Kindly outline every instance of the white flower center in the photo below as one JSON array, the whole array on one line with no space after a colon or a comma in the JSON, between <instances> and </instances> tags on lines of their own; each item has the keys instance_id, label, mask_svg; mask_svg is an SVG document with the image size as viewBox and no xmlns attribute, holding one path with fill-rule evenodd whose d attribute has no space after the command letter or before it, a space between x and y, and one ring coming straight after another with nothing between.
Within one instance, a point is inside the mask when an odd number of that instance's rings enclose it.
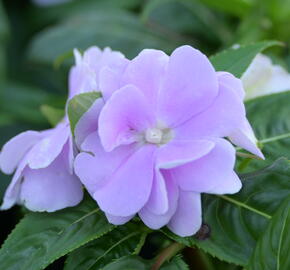
<instances>
[{"instance_id":1,"label":"white flower center","mask_svg":"<svg viewBox=\"0 0 290 270\"><path fill-rule=\"evenodd\" d=\"M160 146L166 144L173 139L174 135L173 131L163 125L160 124L153 128L148 128L142 135L142 140L146 142L147 143L156 144Z\"/></svg>"},{"instance_id":2,"label":"white flower center","mask_svg":"<svg viewBox=\"0 0 290 270\"><path fill-rule=\"evenodd\" d=\"M148 143L159 144L162 142L163 134L162 130L158 128L150 128L146 130L145 135L145 139Z\"/></svg>"}]
</instances>

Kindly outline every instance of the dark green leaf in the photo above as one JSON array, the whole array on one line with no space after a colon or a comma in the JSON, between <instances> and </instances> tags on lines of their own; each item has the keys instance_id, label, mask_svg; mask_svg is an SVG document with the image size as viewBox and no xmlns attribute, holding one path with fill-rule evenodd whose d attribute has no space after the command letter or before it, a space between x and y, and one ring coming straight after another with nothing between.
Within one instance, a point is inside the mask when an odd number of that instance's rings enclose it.
<instances>
[{"instance_id":1,"label":"dark green leaf","mask_svg":"<svg viewBox=\"0 0 290 270\"><path fill-rule=\"evenodd\" d=\"M64 110L59 109L51 107L51 106L46 105L42 105L40 109L41 109L42 114L46 117L50 124L54 127L56 125L63 119L64 115Z\"/></svg>"},{"instance_id":2,"label":"dark green leaf","mask_svg":"<svg viewBox=\"0 0 290 270\"><path fill-rule=\"evenodd\" d=\"M249 270L283 270L290 269L290 207L290 193L288 197L281 206L275 215L274 215L265 232L261 237L258 242L253 255L250 262L249 266L246 268Z\"/></svg>"},{"instance_id":3,"label":"dark green leaf","mask_svg":"<svg viewBox=\"0 0 290 270\"><path fill-rule=\"evenodd\" d=\"M247 113L248 118L255 131L255 133L260 143L266 159L264 162L252 160L248 169L256 169L270 164L279 157L284 156L290 159L290 108L289 104L290 98L290 91L275 94L262 97L251 100L246 103Z\"/></svg>"},{"instance_id":4,"label":"dark green leaf","mask_svg":"<svg viewBox=\"0 0 290 270\"><path fill-rule=\"evenodd\" d=\"M109 224L103 214L97 208L96 203L87 197L80 205L53 213L32 213L23 218L6 240L0 251L0 261L1 269L10 270L20 269L23 270L36 270L43 269L55 260L64 255L93 240L98 238L112 230L114 226Z\"/></svg>"},{"instance_id":5,"label":"dark green leaf","mask_svg":"<svg viewBox=\"0 0 290 270\"><path fill-rule=\"evenodd\" d=\"M203 200L203 221L208 224L211 230L209 238L205 240L198 240L194 237L182 238L175 235L166 230L165 233L175 240L190 246L195 245L214 256L222 260L240 265L247 265L254 248L258 239L262 234L270 220L281 203L290 194L290 162L285 159L280 159L270 166L260 171L242 176L243 182L243 188L238 194L231 196L224 196L204 195Z\"/></svg>"},{"instance_id":6,"label":"dark green leaf","mask_svg":"<svg viewBox=\"0 0 290 270\"><path fill-rule=\"evenodd\" d=\"M128 257L123 257L109 264L102 269L103 270L151 270L151 267L153 263L153 261L145 260L137 256L126 256ZM172 261L165 264L159 269L161 270L187 270L189 269L185 262L179 257L177 257L172 259Z\"/></svg>"},{"instance_id":7,"label":"dark green leaf","mask_svg":"<svg viewBox=\"0 0 290 270\"><path fill-rule=\"evenodd\" d=\"M210 57L212 63L217 71L225 71L229 72L233 74L237 77L240 78L245 71L251 63L255 56L262 51L272 46L283 44L277 41L276 41L263 41L252 44L246 45L242 45L237 48L232 48L228 49Z\"/></svg>"},{"instance_id":8,"label":"dark green leaf","mask_svg":"<svg viewBox=\"0 0 290 270\"><path fill-rule=\"evenodd\" d=\"M83 93L75 96L69 101L68 108L68 114L70 122L72 132L74 135L74 130L77 123L83 114L91 107L95 100L101 97L101 93L99 92L90 92L88 93Z\"/></svg>"},{"instance_id":9,"label":"dark green leaf","mask_svg":"<svg viewBox=\"0 0 290 270\"><path fill-rule=\"evenodd\" d=\"M115 230L107 234L101 238L91 242L84 246L71 253L66 261L65 270L97 270L113 261L114 260L127 255L130 255L135 252L135 250L138 246L145 232L138 226L134 224L129 223L125 225L117 227Z\"/></svg>"}]
</instances>

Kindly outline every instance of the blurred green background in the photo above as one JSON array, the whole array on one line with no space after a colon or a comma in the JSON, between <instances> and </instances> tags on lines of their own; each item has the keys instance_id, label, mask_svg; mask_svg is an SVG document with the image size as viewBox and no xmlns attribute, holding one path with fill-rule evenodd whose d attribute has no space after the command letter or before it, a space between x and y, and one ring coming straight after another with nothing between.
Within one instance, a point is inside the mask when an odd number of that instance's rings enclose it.
<instances>
[{"instance_id":1,"label":"blurred green background","mask_svg":"<svg viewBox=\"0 0 290 270\"><path fill-rule=\"evenodd\" d=\"M89 46L96 45L102 48L108 46L115 50L120 50L129 58L135 57L142 48L152 48L161 49L169 53L176 47L183 44L189 44L201 50L208 55L214 54L218 51L236 44L247 43L267 39L279 40L285 43L285 47L274 52L274 59L289 70L290 64L289 44L290 38L289 22L290 16L290 0L142 0L76 0L61 4L43 6L31 1L21 0L0 0L0 148L9 138L26 129L42 129L49 128L50 124L45 116L45 105L55 108L63 109L67 93L67 77L70 66L73 64L72 49L77 48L84 50ZM0 244L15 223L18 217L17 211L0 213ZM11 177L0 174L0 197L1 199ZM221 266L221 269L237 269L233 268Z\"/></svg>"}]
</instances>

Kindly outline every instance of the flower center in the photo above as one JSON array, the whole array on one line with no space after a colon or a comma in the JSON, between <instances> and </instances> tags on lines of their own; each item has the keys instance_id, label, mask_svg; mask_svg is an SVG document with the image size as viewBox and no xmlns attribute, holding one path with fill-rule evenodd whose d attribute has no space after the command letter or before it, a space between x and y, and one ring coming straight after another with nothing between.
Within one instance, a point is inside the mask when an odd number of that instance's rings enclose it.
<instances>
[{"instance_id":1,"label":"flower center","mask_svg":"<svg viewBox=\"0 0 290 270\"><path fill-rule=\"evenodd\" d=\"M150 128L146 130L145 135L145 139L148 143L159 144L160 144L162 140L163 134L162 130L158 128Z\"/></svg>"},{"instance_id":2,"label":"flower center","mask_svg":"<svg viewBox=\"0 0 290 270\"><path fill-rule=\"evenodd\" d=\"M154 128L148 128L145 132L143 136L145 137L143 137L145 141L145 142L154 144L161 145L168 143L173 137L173 133L171 129L162 127L156 127Z\"/></svg>"}]
</instances>

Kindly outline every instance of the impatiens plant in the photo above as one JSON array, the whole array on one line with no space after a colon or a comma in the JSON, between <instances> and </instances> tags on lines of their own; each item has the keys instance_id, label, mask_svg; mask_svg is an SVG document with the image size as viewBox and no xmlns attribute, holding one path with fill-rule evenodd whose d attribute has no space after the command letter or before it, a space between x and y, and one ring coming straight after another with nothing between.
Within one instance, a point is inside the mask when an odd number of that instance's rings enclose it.
<instances>
[{"instance_id":1,"label":"impatiens plant","mask_svg":"<svg viewBox=\"0 0 290 270\"><path fill-rule=\"evenodd\" d=\"M0 250L1 269L43 269L54 261L67 254L64 270L82 269L126 270L145 269L157 270L188 269L186 263L193 254L203 257L204 263L215 268L211 258L205 252L221 260L243 267L248 270L275 269L285 270L290 268L290 261L286 257L290 244L288 233L289 229L290 163L287 156L283 158L266 145L290 137L289 133L273 133L269 136L267 127L258 123L254 116L262 112L269 96L249 102L250 122L246 115L245 92L240 78L245 72L259 52L268 47L279 44L270 40L237 48L232 48L209 58L191 46L180 46L169 55L159 50L145 49L130 61L120 52L92 47L82 53L74 49L75 63L69 74L69 91L64 117L54 128L43 131L29 131L19 134L4 145L0 154L0 168L6 174L15 174L5 194L1 210L8 209L18 203L33 212L27 214L10 234ZM269 267L264 266L263 261L266 254ZM257 131L259 142L255 136L251 124ZM238 173L246 169L251 172L244 174ZM271 98L285 100L285 96ZM278 118L280 126L286 127Z\"/></svg>"}]
</instances>

